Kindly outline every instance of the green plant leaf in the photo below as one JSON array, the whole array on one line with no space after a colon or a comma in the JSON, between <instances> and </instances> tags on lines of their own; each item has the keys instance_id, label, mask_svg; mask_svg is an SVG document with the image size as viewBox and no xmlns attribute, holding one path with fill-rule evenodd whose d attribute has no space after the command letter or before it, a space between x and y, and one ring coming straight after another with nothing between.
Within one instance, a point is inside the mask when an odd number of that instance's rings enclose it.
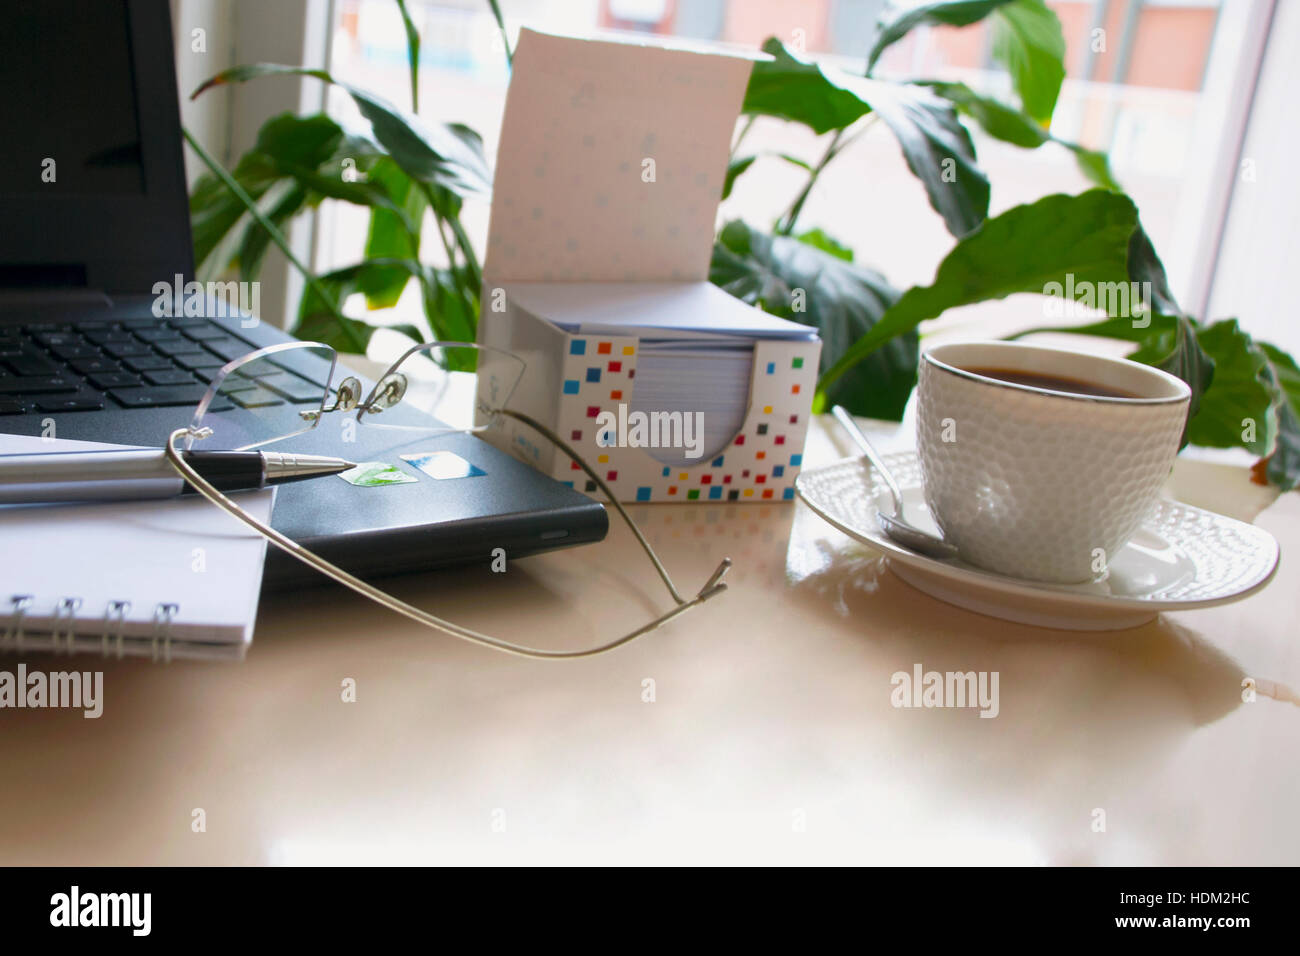
<instances>
[{"instance_id":1,"label":"green plant leaf","mask_svg":"<svg viewBox=\"0 0 1300 956\"><path fill-rule=\"evenodd\" d=\"M300 118L287 113L270 118L259 131L257 142L240 160L230 174L254 200L260 200L272 186L286 179L285 164L318 165L330 159L344 138L343 130L331 118L321 115ZM214 174L206 173L197 181L190 200L191 221L196 265L203 269L208 259L247 212L242 202ZM223 262L206 271L217 272L227 264ZM244 228L258 228L254 222Z\"/></svg>"},{"instance_id":2,"label":"green plant leaf","mask_svg":"<svg viewBox=\"0 0 1300 956\"><path fill-rule=\"evenodd\" d=\"M1007 4L999 6L992 18L992 56L1008 70L1024 111L1045 127L1050 123L1065 74L1065 42L1059 18L1042 0L1014 0Z\"/></svg>"},{"instance_id":3,"label":"green plant leaf","mask_svg":"<svg viewBox=\"0 0 1300 956\"><path fill-rule=\"evenodd\" d=\"M1112 173L1108 155L1103 152L1090 150L1076 144L1052 138L1073 152L1079 170L1093 185L1116 192L1123 192L1122 186L1117 182Z\"/></svg>"},{"instance_id":4,"label":"green plant leaf","mask_svg":"<svg viewBox=\"0 0 1300 956\"><path fill-rule=\"evenodd\" d=\"M826 389L857 363L893 337L913 331L922 321L936 317L948 309L1018 293L1043 293L1049 283L1069 284L1081 293L1102 283L1128 281L1128 252L1130 240L1138 224L1136 207L1127 196L1095 189L1078 196L1052 195L987 220L977 232L958 242L941 263L932 284L907 290L871 330L851 347L824 374L818 388Z\"/></svg>"},{"instance_id":5,"label":"green plant leaf","mask_svg":"<svg viewBox=\"0 0 1300 956\"><path fill-rule=\"evenodd\" d=\"M378 327L357 319L338 316L349 297L362 291L374 273L396 267L422 278L425 267L413 260L371 259L317 277L317 286L332 300L328 303L312 288L305 290L299 305L299 312L291 333L301 339L318 341L345 352L363 353ZM417 341L425 341L425 332L410 325L396 324L381 326L400 332Z\"/></svg>"},{"instance_id":6,"label":"green plant leaf","mask_svg":"<svg viewBox=\"0 0 1300 956\"><path fill-rule=\"evenodd\" d=\"M1276 442L1265 464L1267 478L1276 486L1287 491L1300 487L1300 367L1291 356L1275 346L1259 341L1258 346L1268 360L1266 378L1274 394L1276 421Z\"/></svg>"},{"instance_id":7,"label":"green plant leaf","mask_svg":"<svg viewBox=\"0 0 1300 956\"><path fill-rule=\"evenodd\" d=\"M953 106L923 87L887 83L821 66L793 55L777 38L769 38L762 47L774 60L755 64L745 98L745 112L775 116L804 124L818 133L840 130L873 111L887 124L898 140L909 168L922 181L932 207L943 216L948 230L957 237L968 234L987 216L990 183L976 164L974 148L967 130L959 121Z\"/></svg>"},{"instance_id":8,"label":"green plant leaf","mask_svg":"<svg viewBox=\"0 0 1300 956\"><path fill-rule=\"evenodd\" d=\"M733 159L729 164L725 176L721 198L725 200L730 196L736 179L750 168L758 156L748 156L743 158Z\"/></svg>"},{"instance_id":9,"label":"green plant leaf","mask_svg":"<svg viewBox=\"0 0 1300 956\"><path fill-rule=\"evenodd\" d=\"M975 150L968 132L958 119L954 107L923 88L862 79L863 93L877 115L889 126L902 148L907 165L924 186L931 205L943 218L950 233L959 238L974 231L987 217L990 193L989 180L976 164Z\"/></svg>"},{"instance_id":10,"label":"green plant leaf","mask_svg":"<svg viewBox=\"0 0 1300 956\"><path fill-rule=\"evenodd\" d=\"M1171 292L1163 263L1159 258L1148 235L1140 222L1130 238L1128 250L1128 271L1131 279L1144 285L1149 291L1150 302L1155 311L1167 315L1181 315L1182 311Z\"/></svg>"},{"instance_id":11,"label":"green plant leaf","mask_svg":"<svg viewBox=\"0 0 1300 956\"><path fill-rule=\"evenodd\" d=\"M1025 148L1035 148L1050 140L1050 135L1028 115L995 99L976 93L963 83L931 81L921 81L917 85L927 88L955 105L962 113L975 119L986 132L998 139Z\"/></svg>"},{"instance_id":12,"label":"green plant leaf","mask_svg":"<svg viewBox=\"0 0 1300 956\"><path fill-rule=\"evenodd\" d=\"M800 241L819 249L823 252L850 263L854 260L854 251L829 235L820 228L815 228L798 235L796 238Z\"/></svg>"},{"instance_id":13,"label":"green plant leaf","mask_svg":"<svg viewBox=\"0 0 1300 956\"><path fill-rule=\"evenodd\" d=\"M1266 356L1239 327L1236 319L1227 319L1195 330L1197 345L1213 362L1212 387L1203 395L1198 408L1189 420L1186 437L1192 444L1219 448L1244 447L1261 457L1267 454L1275 438L1276 420L1270 413L1273 395L1265 380ZM1133 360L1158 365L1161 357L1148 346L1130 355ZM1255 421L1255 441L1245 441L1247 419Z\"/></svg>"},{"instance_id":14,"label":"green plant leaf","mask_svg":"<svg viewBox=\"0 0 1300 956\"><path fill-rule=\"evenodd\" d=\"M475 137L468 136L466 127L447 124L426 127L414 116L361 89L337 80L325 70L276 64L261 63L234 67L217 74L200 85L191 96L191 100L217 86L275 75L309 76L340 87L348 93L371 126L375 138L413 179L442 186L461 194L490 191L490 173L481 148L474 149Z\"/></svg>"},{"instance_id":15,"label":"green plant leaf","mask_svg":"<svg viewBox=\"0 0 1300 956\"><path fill-rule=\"evenodd\" d=\"M860 78L795 56L777 38L773 37L764 42L762 49L774 58L770 61L759 61L754 64L742 106L742 112L748 115L765 115L801 123L819 134L846 128L872 110L857 87Z\"/></svg>"},{"instance_id":16,"label":"green plant leaf","mask_svg":"<svg viewBox=\"0 0 1300 956\"><path fill-rule=\"evenodd\" d=\"M477 318L478 289L468 286L462 275L447 269L427 268L422 283L425 311L435 337L443 341L474 341Z\"/></svg>"},{"instance_id":17,"label":"green plant leaf","mask_svg":"<svg viewBox=\"0 0 1300 956\"><path fill-rule=\"evenodd\" d=\"M1190 409L1184 443L1220 448L1241 447L1264 457L1278 438L1277 391L1272 384L1267 353L1232 319L1221 320L1207 327L1198 326L1186 317L1156 314L1148 327L1135 327L1130 319L1114 319L1073 327L1049 327L1031 331L1055 331L1130 341L1139 346L1127 358L1164 369L1192 384L1194 404ZM1248 439L1247 420L1253 420L1254 439Z\"/></svg>"},{"instance_id":18,"label":"green plant leaf","mask_svg":"<svg viewBox=\"0 0 1300 956\"><path fill-rule=\"evenodd\" d=\"M1278 437L1276 447L1267 460L1266 473L1268 480L1284 491L1290 491L1300 487L1300 413L1294 402L1278 407Z\"/></svg>"},{"instance_id":19,"label":"green plant leaf","mask_svg":"<svg viewBox=\"0 0 1300 956\"><path fill-rule=\"evenodd\" d=\"M271 244L270 234L253 221L245 229L236 254L241 281L251 282L256 280L266 253ZM276 190L268 190L263 199L275 199L264 211L268 219L277 227L283 229L284 225L306 206L309 198L307 189L291 181L284 181L277 197L271 196Z\"/></svg>"},{"instance_id":20,"label":"green plant leaf","mask_svg":"<svg viewBox=\"0 0 1300 956\"><path fill-rule=\"evenodd\" d=\"M271 117L259 131L258 139L230 174L278 227L283 225L305 207L316 205L324 195L368 205L386 201L367 184L344 182L341 162L346 156L363 173L375 159L377 148L371 141L347 135L337 123L323 114L302 117L287 113ZM248 214L243 202L210 172L197 181L190 200L195 259L201 274L216 275L236 262L245 281L255 280L270 237Z\"/></svg>"},{"instance_id":21,"label":"green plant leaf","mask_svg":"<svg viewBox=\"0 0 1300 956\"><path fill-rule=\"evenodd\" d=\"M322 197L329 198L369 207L381 207L401 219L405 219L406 213L401 207L393 202L385 190L369 180L351 181L344 178L344 170L339 161L332 160L319 169L290 165L284 167L284 172L313 193L313 202L318 202Z\"/></svg>"},{"instance_id":22,"label":"green plant leaf","mask_svg":"<svg viewBox=\"0 0 1300 956\"><path fill-rule=\"evenodd\" d=\"M260 129L254 147L256 152L269 158L279 166L317 167L336 155L345 135L339 124L325 114L302 116L287 112L270 117Z\"/></svg>"},{"instance_id":23,"label":"green plant leaf","mask_svg":"<svg viewBox=\"0 0 1300 956\"><path fill-rule=\"evenodd\" d=\"M188 128L182 127L182 138L213 176L220 180L223 186L239 200L249 214L267 233L289 262L303 278L306 285L332 311L348 339L355 338L339 310L333 306L314 271L307 267L295 253L282 231L261 212L256 202L219 162L215 160ZM364 351L364 343L356 339L357 348Z\"/></svg>"},{"instance_id":24,"label":"green plant leaf","mask_svg":"<svg viewBox=\"0 0 1300 956\"><path fill-rule=\"evenodd\" d=\"M883 51L917 26L923 24L952 26L957 27L970 25L981 20L1011 0L931 0L920 4L906 6L892 3L884 8L877 22L875 36L867 59L867 73L870 74Z\"/></svg>"},{"instance_id":25,"label":"green plant leaf","mask_svg":"<svg viewBox=\"0 0 1300 956\"><path fill-rule=\"evenodd\" d=\"M512 65L513 54L509 45L509 39L503 15L498 0L487 0L497 26L507 60L507 65Z\"/></svg>"},{"instance_id":26,"label":"green plant leaf","mask_svg":"<svg viewBox=\"0 0 1300 956\"><path fill-rule=\"evenodd\" d=\"M1025 148L1034 149L1048 142L1055 142L1071 151L1081 172L1091 184L1116 192L1123 191L1111 172L1108 155L1104 152L1094 151L1051 135L1046 129L1025 113L993 98L976 93L964 84L933 81L919 81L917 85L924 86L955 105L961 113L976 120L987 133L997 139Z\"/></svg>"},{"instance_id":27,"label":"green plant leaf","mask_svg":"<svg viewBox=\"0 0 1300 956\"><path fill-rule=\"evenodd\" d=\"M419 33L410 14L405 0L396 0L403 23L407 41L410 88L411 86L412 112L418 113L418 79L420 52L420 38Z\"/></svg>"},{"instance_id":28,"label":"green plant leaf","mask_svg":"<svg viewBox=\"0 0 1300 956\"><path fill-rule=\"evenodd\" d=\"M403 211L400 217L385 207L372 209L365 249L367 259L419 259L421 225L427 206L423 193L392 159L384 158L375 164L369 174L370 181L378 188L383 189L391 202ZM394 307L411 279L411 270L399 266L377 268L365 274L358 289L366 294L368 309L380 309Z\"/></svg>"},{"instance_id":29,"label":"green plant leaf","mask_svg":"<svg viewBox=\"0 0 1300 956\"><path fill-rule=\"evenodd\" d=\"M224 270L234 253L234 248L228 238L247 212L243 203L214 176L205 173L197 181L190 198L191 229L196 271L199 275L214 275ZM262 157L256 157L248 162L242 161L231 174L254 200L259 200L279 179L279 173Z\"/></svg>"},{"instance_id":30,"label":"green plant leaf","mask_svg":"<svg viewBox=\"0 0 1300 956\"><path fill-rule=\"evenodd\" d=\"M1065 42L1059 18L1042 0L935 0L908 7L888 6L877 24L877 32L868 57L867 73L871 73L884 50L919 24L966 26L989 17L992 31L992 54L1008 71L1026 114L1045 128L1050 121L1064 76Z\"/></svg>"},{"instance_id":31,"label":"green plant leaf","mask_svg":"<svg viewBox=\"0 0 1300 956\"><path fill-rule=\"evenodd\" d=\"M318 342L331 346L341 353L363 354L377 328L363 321L345 316L341 319L323 312L314 312L299 320L290 332L300 340Z\"/></svg>"},{"instance_id":32,"label":"green plant leaf","mask_svg":"<svg viewBox=\"0 0 1300 956\"><path fill-rule=\"evenodd\" d=\"M897 298L897 292L878 274L793 237L773 236L757 230L738 220L726 224L715 246L709 279L732 295L769 312L817 328L823 340L822 367L866 332ZM838 383L830 398L858 414L898 421L916 380L919 339L914 333L896 338ZM826 237L836 248L844 247Z\"/></svg>"}]
</instances>

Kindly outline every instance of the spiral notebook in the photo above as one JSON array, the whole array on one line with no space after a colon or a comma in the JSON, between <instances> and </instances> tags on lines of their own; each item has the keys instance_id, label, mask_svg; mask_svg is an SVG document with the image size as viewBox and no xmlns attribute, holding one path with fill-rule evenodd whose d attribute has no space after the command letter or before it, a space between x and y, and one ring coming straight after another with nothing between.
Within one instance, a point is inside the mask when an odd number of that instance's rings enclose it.
<instances>
[{"instance_id":1,"label":"spiral notebook","mask_svg":"<svg viewBox=\"0 0 1300 956\"><path fill-rule=\"evenodd\" d=\"M201 497L189 497L114 503L0 506L0 650L147 657L159 662L176 659L241 660L251 640L261 584L266 539ZM0 455L118 448L93 442L53 441L27 436L0 435ZM264 522L270 519L274 490L241 494L240 505Z\"/></svg>"}]
</instances>

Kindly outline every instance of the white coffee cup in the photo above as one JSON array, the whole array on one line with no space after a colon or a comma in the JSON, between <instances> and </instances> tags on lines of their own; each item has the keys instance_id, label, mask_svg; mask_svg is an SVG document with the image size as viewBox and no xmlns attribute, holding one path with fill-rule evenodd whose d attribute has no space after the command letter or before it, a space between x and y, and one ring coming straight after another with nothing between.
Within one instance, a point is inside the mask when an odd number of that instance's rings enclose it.
<instances>
[{"instance_id":1,"label":"white coffee cup","mask_svg":"<svg viewBox=\"0 0 1300 956\"><path fill-rule=\"evenodd\" d=\"M968 563L1017 578L1063 583L1093 580L1106 575L1109 562L1131 537L1153 505L1176 456L1189 407L1190 388L1172 374L1133 362L1020 343L972 342L939 345L921 355L918 391L918 448L928 506L944 534ZM995 370L1085 383L1131 397L1099 396L1004 380L971 369Z\"/></svg>"}]
</instances>

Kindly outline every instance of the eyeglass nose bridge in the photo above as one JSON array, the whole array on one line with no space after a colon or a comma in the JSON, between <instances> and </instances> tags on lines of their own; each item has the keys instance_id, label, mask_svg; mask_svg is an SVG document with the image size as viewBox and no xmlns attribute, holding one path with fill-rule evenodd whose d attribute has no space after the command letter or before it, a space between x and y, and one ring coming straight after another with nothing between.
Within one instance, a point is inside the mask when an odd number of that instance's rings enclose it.
<instances>
[{"instance_id":1,"label":"eyeglass nose bridge","mask_svg":"<svg viewBox=\"0 0 1300 956\"><path fill-rule=\"evenodd\" d=\"M300 411L300 417L307 421L316 421L324 414L339 411L349 411L357 407L361 400L362 388L360 380L353 376L349 376L339 383L336 390L333 404L318 410Z\"/></svg>"},{"instance_id":2,"label":"eyeglass nose bridge","mask_svg":"<svg viewBox=\"0 0 1300 956\"><path fill-rule=\"evenodd\" d=\"M406 393L409 382L405 374L395 371L387 374L377 383L367 401L361 405L359 416L363 414L377 414L400 403Z\"/></svg>"}]
</instances>

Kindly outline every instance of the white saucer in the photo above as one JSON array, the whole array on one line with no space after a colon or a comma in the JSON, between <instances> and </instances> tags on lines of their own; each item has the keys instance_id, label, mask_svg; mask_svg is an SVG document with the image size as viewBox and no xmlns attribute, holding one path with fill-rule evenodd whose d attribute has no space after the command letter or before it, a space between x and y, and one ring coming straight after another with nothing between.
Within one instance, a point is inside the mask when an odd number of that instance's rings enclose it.
<instances>
[{"instance_id":1,"label":"white saucer","mask_svg":"<svg viewBox=\"0 0 1300 956\"><path fill-rule=\"evenodd\" d=\"M1112 559L1106 579L1069 586L1016 579L974 567L958 559L940 560L915 553L886 538L875 517L876 509L889 506L885 485L863 459L851 459L801 473L796 480L797 493L818 515L844 533L887 554L892 572L919 590L950 604L1000 619L1050 628L1086 631L1116 630L1142 625L1162 611L1184 610L1224 604L1243 598L1267 585L1277 567L1279 552L1275 538L1258 527L1169 499L1161 499L1131 541ZM914 451L885 456L902 491L908 520L925 529L938 532L924 502L920 466Z\"/></svg>"}]
</instances>

